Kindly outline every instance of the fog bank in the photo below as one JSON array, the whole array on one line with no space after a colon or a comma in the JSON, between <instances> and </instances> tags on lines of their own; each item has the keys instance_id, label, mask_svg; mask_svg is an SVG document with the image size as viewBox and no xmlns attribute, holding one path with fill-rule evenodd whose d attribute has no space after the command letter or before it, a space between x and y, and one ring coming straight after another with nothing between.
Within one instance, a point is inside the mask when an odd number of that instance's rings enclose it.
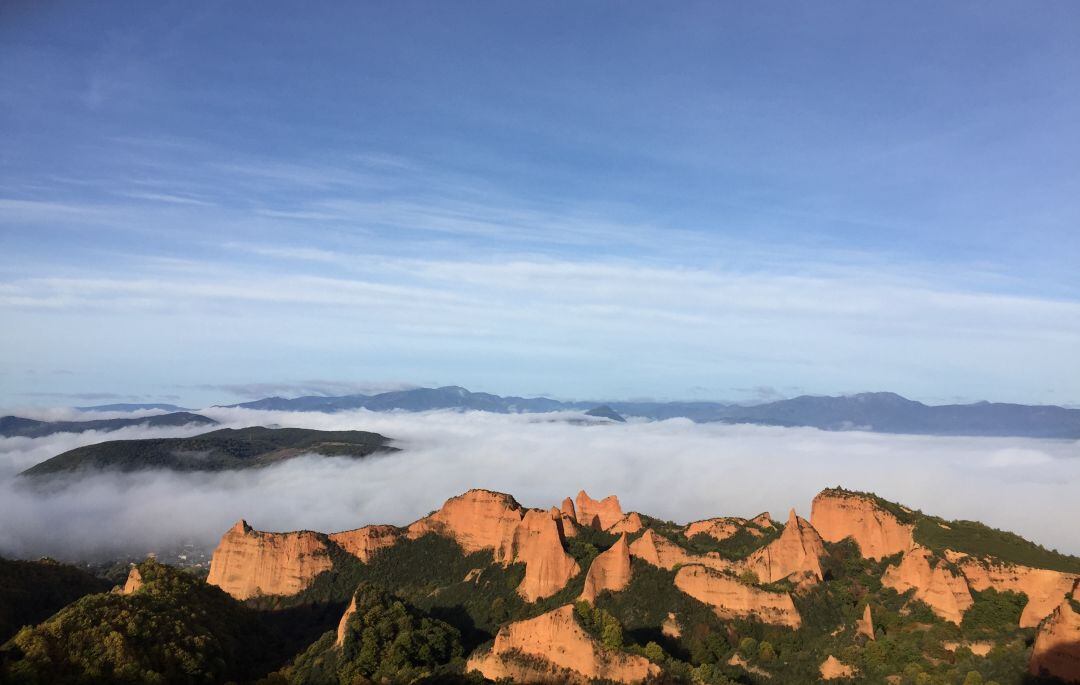
<instances>
[{"instance_id":1,"label":"fog bank","mask_svg":"<svg viewBox=\"0 0 1080 685\"><path fill-rule=\"evenodd\" d=\"M980 520L1070 553L1080 553L1080 497L1080 443L1014 438L950 438L694 423L685 420L582 426L555 420L563 415L500 415L475 412L379 413L360 411L331 414L275 412L214 408L200 411L228 426L262 425L371 430L395 439L402 452L358 461L307 456L265 469L211 474L102 474L46 494L20 486L13 477L18 471L72 447L106 439L190 435L205 428L129 429L106 434L0 439L0 555L32 558L45 554L73 560L106 549L140 554L186 538L210 546L239 517L264 530L314 529L329 532L374 523L407 523L440 506L445 499L475 486L509 492L526 506L549 507L585 487L594 497L617 493L625 508L679 521L729 514L748 516L767 510L780 517L792 506L808 517L810 500L821 488L838 485L868 491L944 517Z\"/></svg>"}]
</instances>

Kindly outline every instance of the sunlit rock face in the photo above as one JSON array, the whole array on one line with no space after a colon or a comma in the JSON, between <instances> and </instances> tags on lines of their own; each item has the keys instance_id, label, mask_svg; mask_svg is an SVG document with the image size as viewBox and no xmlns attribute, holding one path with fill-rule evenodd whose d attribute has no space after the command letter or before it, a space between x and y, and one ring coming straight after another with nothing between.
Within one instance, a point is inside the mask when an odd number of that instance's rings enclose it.
<instances>
[{"instance_id":1,"label":"sunlit rock face","mask_svg":"<svg viewBox=\"0 0 1080 685\"><path fill-rule=\"evenodd\" d=\"M404 535L404 531L396 526L384 525L371 525L356 529L329 534L328 538L346 551L365 563L369 561L373 554L382 549L392 546Z\"/></svg>"},{"instance_id":2,"label":"sunlit rock face","mask_svg":"<svg viewBox=\"0 0 1080 685\"><path fill-rule=\"evenodd\" d=\"M617 524L624 516L621 506L617 497L613 495L608 496L601 500L594 500L583 490L578 493L576 500L576 509L577 521L580 525L601 530L605 530Z\"/></svg>"},{"instance_id":3,"label":"sunlit rock face","mask_svg":"<svg viewBox=\"0 0 1080 685\"><path fill-rule=\"evenodd\" d=\"M834 656L830 655L819 667L820 676L823 680L844 679L851 679L856 673L855 669L851 666L843 663Z\"/></svg>"},{"instance_id":4,"label":"sunlit rock face","mask_svg":"<svg viewBox=\"0 0 1080 685\"><path fill-rule=\"evenodd\" d=\"M1055 608L1039 626L1036 636L1028 669L1033 676L1055 677L1066 683L1080 683L1080 614L1074 602L1080 601L1080 590L1073 590L1072 595L1073 602L1066 598Z\"/></svg>"},{"instance_id":5,"label":"sunlit rock face","mask_svg":"<svg viewBox=\"0 0 1080 685\"><path fill-rule=\"evenodd\" d=\"M675 577L675 585L683 592L714 608L717 614L723 618L741 618L754 617L765 623L796 628L801 627L801 618L790 594L767 591L745 583L730 574L703 566L692 564L679 568Z\"/></svg>"},{"instance_id":6,"label":"sunlit rock face","mask_svg":"<svg viewBox=\"0 0 1080 685\"><path fill-rule=\"evenodd\" d=\"M820 581L823 577L821 560L825 555L824 545L821 537L806 520L798 517L793 508L789 515L788 521L780 537L750 555L746 561L747 568L753 571L761 582L773 582L794 576L799 580Z\"/></svg>"},{"instance_id":7,"label":"sunlit rock face","mask_svg":"<svg viewBox=\"0 0 1080 685\"><path fill-rule=\"evenodd\" d=\"M309 531L282 533L270 533L255 531L242 520L225 533L213 554L207 582L220 588L237 599L243 600L262 595L286 596L295 594L307 588L319 574L332 568L327 536Z\"/></svg>"},{"instance_id":8,"label":"sunlit rock face","mask_svg":"<svg viewBox=\"0 0 1080 685\"><path fill-rule=\"evenodd\" d=\"M816 496L812 503L811 524L825 541L838 542L850 536L858 545L863 557L877 560L894 554L908 551L914 544L912 525L903 524L891 513L878 505L873 499L845 491L827 490Z\"/></svg>"},{"instance_id":9,"label":"sunlit rock face","mask_svg":"<svg viewBox=\"0 0 1080 685\"><path fill-rule=\"evenodd\" d=\"M629 546L631 556L638 558L654 566L668 570L673 570L675 566L693 563L721 570L729 570L737 568L737 564L725 559L714 553L703 555L694 555L651 529L647 529L644 533Z\"/></svg>"},{"instance_id":10,"label":"sunlit rock face","mask_svg":"<svg viewBox=\"0 0 1080 685\"><path fill-rule=\"evenodd\" d=\"M1012 591L1025 594L1028 598L1020 619L1020 627L1034 627L1059 606L1062 600L1072 589L1074 584L1080 577L1076 574L1044 569L1040 569L989 559L977 559L966 554L945 550L945 556L957 566L965 577L973 590L982 591L991 588L1001 591Z\"/></svg>"},{"instance_id":11,"label":"sunlit rock face","mask_svg":"<svg viewBox=\"0 0 1080 685\"><path fill-rule=\"evenodd\" d=\"M961 622L965 611L972 606L973 600L967 583L963 576L953 572L946 561L934 557L931 551L921 546L915 546L904 555L898 564L889 566L882 578L882 584L902 593L914 588L914 597L926 603L939 617L957 624Z\"/></svg>"},{"instance_id":12,"label":"sunlit rock face","mask_svg":"<svg viewBox=\"0 0 1080 685\"><path fill-rule=\"evenodd\" d=\"M621 591L629 585L631 578L631 562L628 543L624 533L611 548L597 556L593 561L587 573L581 599L592 603L600 593L605 590L615 592Z\"/></svg>"},{"instance_id":13,"label":"sunlit rock face","mask_svg":"<svg viewBox=\"0 0 1080 685\"><path fill-rule=\"evenodd\" d=\"M491 680L505 679L522 683L568 683L583 684L598 680L626 683L639 683L660 673L659 667L642 657L614 652L605 648L576 623L572 605L566 605L531 619L512 623L500 629L492 647L476 651L468 660L466 670L478 671Z\"/></svg>"},{"instance_id":14,"label":"sunlit rock face","mask_svg":"<svg viewBox=\"0 0 1080 685\"><path fill-rule=\"evenodd\" d=\"M496 561L505 564L524 563L526 567L525 577L517 590L529 602L549 596L563 588L567 581L580 572L580 567L565 550L561 521L557 521L550 512L539 510L525 510L509 495L483 490L471 490L447 501L441 509L409 526L408 535L415 538L430 533L451 537L467 552L491 550Z\"/></svg>"}]
</instances>

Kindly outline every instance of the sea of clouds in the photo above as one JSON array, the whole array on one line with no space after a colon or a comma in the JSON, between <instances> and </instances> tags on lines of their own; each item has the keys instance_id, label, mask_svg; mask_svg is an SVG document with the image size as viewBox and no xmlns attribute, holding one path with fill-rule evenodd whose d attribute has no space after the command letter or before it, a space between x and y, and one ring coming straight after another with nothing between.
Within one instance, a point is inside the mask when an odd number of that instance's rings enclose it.
<instances>
[{"instance_id":1,"label":"sea of clouds","mask_svg":"<svg viewBox=\"0 0 1080 685\"><path fill-rule=\"evenodd\" d=\"M791 506L808 518L812 496L829 485L869 491L943 517L980 520L1065 552L1080 553L1080 442L1009 438L969 438L913 436L740 425L696 424L682 419L612 425L580 425L565 421L574 414L504 415L477 412L375 413L364 410L329 414L214 408L200 412L232 427L258 425L375 431L394 439L401 452L359 460L306 456L263 469L209 474L144 473L95 475L59 488L29 488L15 474L68 449L105 440L195 435L207 429L198 427L151 429L136 427L108 433L61 434L37 439L0 437L0 556L30 558L46 555L73 561L117 553L139 554L187 541L211 547L228 527L242 517L257 529L338 531L372 523L406 524L439 507L446 498L477 486L511 493L525 506L548 507L584 488L594 497L618 493L624 508L682 522L718 515L750 516L766 510L781 518Z\"/></svg>"}]
</instances>

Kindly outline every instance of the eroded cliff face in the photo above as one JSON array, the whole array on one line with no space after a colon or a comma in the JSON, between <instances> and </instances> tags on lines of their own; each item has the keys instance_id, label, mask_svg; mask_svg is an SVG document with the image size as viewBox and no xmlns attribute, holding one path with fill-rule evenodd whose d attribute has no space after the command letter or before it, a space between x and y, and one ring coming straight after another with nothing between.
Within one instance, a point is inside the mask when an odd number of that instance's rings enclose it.
<instances>
[{"instance_id":1,"label":"eroded cliff face","mask_svg":"<svg viewBox=\"0 0 1080 685\"><path fill-rule=\"evenodd\" d=\"M213 554L207 582L220 588L238 600L245 600L258 595L293 595L307 588L319 573L330 570L333 565L328 553L328 541L324 535L309 531L282 533L257 532L241 520L225 533Z\"/></svg>"},{"instance_id":2,"label":"eroded cliff face","mask_svg":"<svg viewBox=\"0 0 1080 685\"><path fill-rule=\"evenodd\" d=\"M474 489L446 501L438 511L411 524L407 529L407 535L411 538L417 538L429 533L433 533L453 538L468 553L489 549L501 550L506 541L512 538L514 532L524 515L524 511L520 504L510 495L479 489Z\"/></svg>"},{"instance_id":3,"label":"eroded cliff face","mask_svg":"<svg viewBox=\"0 0 1080 685\"><path fill-rule=\"evenodd\" d=\"M404 535L404 531L396 526L384 525L371 525L356 529L329 534L329 538L344 550L366 563L372 556L377 551L393 545Z\"/></svg>"},{"instance_id":4,"label":"eroded cliff face","mask_svg":"<svg viewBox=\"0 0 1080 685\"><path fill-rule=\"evenodd\" d=\"M696 535L703 534L721 541L733 536L745 528L750 534L760 537L764 533L755 525L751 525L747 519L736 517L717 517L693 522L686 525L683 531L687 538L691 538Z\"/></svg>"},{"instance_id":5,"label":"eroded cliff face","mask_svg":"<svg viewBox=\"0 0 1080 685\"><path fill-rule=\"evenodd\" d=\"M564 538L570 538L578 535L578 526L574 517L568 515L560 509L556 507L552 507L549 511L550 516L556 521Z\"/></svg>"},{"instance_id":6,"label":"eroded cliff face","mask_svg":"<svg viewBox=\"0 0 1080 685\"><path fill-rule=\"evenodd\" d=\"M644 523L640 515L634 511L625 516L606 531L613 534L630 534L638 532L644 528Z\"/></svg>"},{"instance_id":7,"label":"eroded cliff face","mask_svg":"<svg viewBox=\"0 0 1080 685\"><path fill-rule=\"evenodd\" d=\"M339 647L343 644L347 629L347 625L349 620L356 611L356 599L354 594L350 600L349 604L342 616L337 627L336 634L335 646Z\"/></svg>"},{"instance_id":8,"label":"eroded cliff face","mask_svg":"<svg viewBox=\"0 0 1080 685\"><path fill-rule=\"evenodd\" d=\"M1080 683L1080 612L1074 602L1080 599L1080 591L1072 591L1073 602L1066 598L1057 606L1041 624L1037 632L1029 665L1029 670L1032 675L1047 677L1055 677L1067 683Z\"/></svg>"},{"instance_id":9,"label":"eroded cliff face","mask_svg":"<svg viewBox=\"0 0 1080 685\"><path fill-rule=\"evenodd\" d=\"M816 496L812 503L811 522L814 528L825 541L838 542L848 537L855 540L865 558L879 560L884 557L907 551L914 545L913 532L914 526L902 523L891 513L877 504L873 499L855 493L827 490Z\"/></svg>"},{"instance_id":10,"label":"eroded cliff face","mask_svg":"<svg viewBox=\"0 0 1080 685\"><path fill-rule=\"evenodd\" d=\"M133 594L143 587L144 582L140 572L137 567L132 567L126 580L124 585L120 591L120 594L127 595Z\"/></svg>"},{"instance_id":11,"label":"eroded cliff face","mask_svg":"<svg viewBox=\"0 0 1080 685\"><path fill-rule=\"evenodd\" d=\"M993 588L999 591L1012 591L1025 594L1028 598L1020 619L1020 627L1034 627L1058 607L1080 576L1057 571L1035 568L993 560L978 559L962 553L946 550L945 557L956 564L972 588L978 592Z\"/></svg>"},{"instance_id":12,"label":"eroded cliff face","mask_svg":"<svg viewBox=\"0 0 1080 685\"><path fill-rule=\"evenodd\" d=\"M781 536L764 547L752 553L746 560L746 567L756 574L761 582L773 582L794 576L796 580L816 582L824 578L820 560L825 556L824 544L821 537L806 520L798 517L793 508Z\"/></svg>"},{"instance_id":13,"label":"eroded cliff face","mask_svg":"<svg viewBox=\"0 0 1080 685\"><path fill-rule=\"evenodd\" d=\"M790 594L767 591L744 583L737 578L727 573L695 564L680 567L675 576L675 584L680 590L710 606L723 618L736 618L755 617L765 623L796 628L801 627L801 617L795 606Z\"/></svg>"},{"instance_id":14,"label":"eroded cliff face","mask_svg":"<svg viewBox=\"0 0 1080 685\"><path fill-rule=\"evenodd\" d=\"M569 580L580 572L580 567L572 557L566 553L559 525L546 511L528 510L514 531L510 539L505 542L498 556L507 563L526 563L525 577L516 590L522 597L531 602L547 597L561 590Z\"/></svg>"},{"instance_id":15,"label":"eroded cliff face","mask_svg":"<svg viewBox=\"0 0 1080 685\"><path fill-rule=\"evenodd\" d=\"M610 495L599 501L592 498L582 489L576 497L576 520L580 525L606 531L625 517L618 499L615 495Z\"/></svg>"},{"instance_id":16,"label":"eroded cliff face","mask_svg":"<svg viewBox=\"0 0 1080 685\"><path fill-rule=\"evenodd\" d=\"M547 597L562 589L568 580L580 572L580 567L565 550L562 517L556 518L551 511L525 510L509 495L483 490L470 490L462 495L449 499L440 510L410 525L407 530L408 537L415 538L430 533L451 537L467 552L491 550L495 561L503 564L524 563L526 567L525 576L517 591L528 602Z\"/></svg>"},{"instance_id":17,"label":"eroded cliff face","mask_svg":"<svg viewBox=\"0 0 1080 685\"><path fill-rule=\"evenodd\" d=\"M617 542L609 549L597 556L592 562L586 575L584 587L580 599L593 602L600 593L605 590L616 592L623 590L629 585L631 578L631 564L629 548L625 534L622 534Z\"/></svg>"},{"instance_id":18,"label":"eroded cliff face","mask_svg":"<svg viewBox=\"0 0 1080 685\"><path fill-rule=\"evenodd\" d=\"M642 535L629 546L631 556L639 558L652 565L664 569L671 570L677 565L683 565L693 563L721 570L730 570L736 568L736 564L721 557L714 553L703 555L694 555L668 539L656 533L651 529L647 529Z\"/></svg>"},{"instance_id":19,"label":"eroded cliff face","mask_svg":"<svg viewBox=\"0 0 1080 685\"><path fill-rule=\"evenodd\" d=\"M888 566L882 578L882 584L903 593L911 589L915 590L914 596L928 605L939 617L960 625L965 611L972 606L973 602L967 583L963 576L953 572L945 561L937 558L926 547L916 546L903 556L899 564Z\"/></svg>"},{"instance_id":20,"label":"eroded cliff face","mask_svg":"<svg viewBox=\"0 0 1080 685\"><path fill-rule=\"evenodd\" d=\"M614 652L605 648L576 623L572 605L566 605L532 619L512 623L500 629L491 648L475 652L468 660L466 670L478 671L490 679L508 678L515 682L528 683L554 682L587 683L593 680L608 680L621 683L638 683L660 673L659 667L642 657Z\"/></svg>"}]
</instances>

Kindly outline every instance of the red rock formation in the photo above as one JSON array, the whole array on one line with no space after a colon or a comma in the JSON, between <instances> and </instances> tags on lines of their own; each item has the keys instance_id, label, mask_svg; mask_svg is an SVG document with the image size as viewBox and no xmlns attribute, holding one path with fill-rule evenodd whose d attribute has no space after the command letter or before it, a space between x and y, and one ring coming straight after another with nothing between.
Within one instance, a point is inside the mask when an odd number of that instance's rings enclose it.
<instances>
[{"instance_id":1,"label":"red rock formation","mask_svg":"<svg viewBox=\"0 0 1080 685\"><path fill-rule=\"evenodd\" d=\"M687 524L683 531L688 539L700 534L707 535L719 541L723 541L739 532L746 524L747 520L735 517L720 517L697 521Z\"/></svg>"},{"instance_id":2,"label":"red rock formation","mask_svg":"<svg viewBox=\"0 0 1080 685\"><path fill-rule=\"evenodd\" d=\"M409 537L414 538L430 533L452 537L468 553L490 548L496 561L505 564L522 563L526 565L525 576L517 591L530 602L549 596L564 587L567 581L579 572L581 567L564 550L562 529L549 512L538 510L525 510L509 495L483 490L471 490L461 495L449 499L440 510L410 525L407 530Z\"/></svg>"},{"instance_id":3,"label":"red rock formation","mask_svg":"<svg viewBox=\"0 0 1080 685\"><path fill-rule=\"evenodd\" d=\"M600 593L605 590L616 592L623 590L629 585L631 578L631 564L629 548L626 538L626 534L622 534L619 539L611 548L597 556L591 564L585 579L584 590L579 598L592 603Z\"/></svg>"},{"instance_id":4,"label":"red rock formation","mask_svg":"<svg viewBox=\"0 0 1080 685\"><path fill-rule=\"evenodd\" d=\"M660 668L642 657L615 652L605 648L578 625L574 618L572 605L566 605L532 619L512 623L500 629L491 648L475 652L467 661L466 671L478 671L488 678L494 680L505 678L522 683L549 683L556 682L584 684L594 680L608 680L623 683L637 683L660 673Z\"/></svg>"},{"instance_id":5,"label":"red rock formation","mask_svg":"<svg viewBox=\"0 0 1080 685\"><path fill-rule=\"evenodd\" d=\"M356 601L354 593L346 610L340 620L337 628L336 635L335 646L339 647L343 644L347 628L348 621L356 611Z\"/></svg>"},{"instance_id":6,"label":"red rock formation","mask_svg":"<svg viewBox=\"0 0 1080 685\"><path fill-rule=\"evenodd\" d=\"M644 527L644 523L640 515L635 512L631 512L624 517L606 531L615 534L621 534L625 533L630 534L638 532Z\"/></svg>"},{"instance_id":7,"label":"red rock formation","mask_svg":"<svg viewBox=\"0 0 1080 685\"><path fill-rule=\"evenodd\" d=\"M921 546L916 546L905 554L898 565L890 565L882 577L882 584L902 593L914 588L916 598L924 602L940 617L957 624L961 622L964 612L974 604L967 584L963 577L955 574L948 567L945 561L935 558L930 550Z\"/></svg>"},{"instance_id":8,"label":"red rock formation","mask_svg":"<svg viewBox=\"0 0 1080 685\"><path fill-rule=\"evenodd\" d=\"M407 530L409 538L417 538L429 533L435 533L453 538L468 553L489 549L501 549L507 540L511 539L524 514L521 505L510 495L479 489L474 489L446 501L441 509L409 526Z\"/></svg>"},{"instance_id":9,"label":"red rock formation","mask_svg":"<svg viewBox=\"0 0 1080 685\"><path fill-rule=\"evenodd\" d=\"M811 523L823 539L830 542L837 542L848 537L854 538L864 557L877 560L890 555L908 551L913 545L913 526L901 523L894 515L880 506L870 497L838 490L826 490L815 497L812 504Z\"/></svg>"},{"instance_id":10,"label":"red rock formation","mask_svg":"<svg viewBox=\"0 0 1080 685\"><path fill-rule=\"evenodd\" d=\"M871 609L868 603L865 608L863 616L856 624L856 634L865 636L872 640L876 639L873 623Z\"/></svg>"},{"instance_id":11,"label":"red rock formation","mask_svg":"<svg viewBox=\"0 0 1080 685\"><path fill-rule=\"evenodd\" d=\"M124 585L119 594L129 595L134 593L141 589L144 583L140 572L137 567L132 567Z\"/></svg>"},{"instance_id":12,"label":"red rock formation","mask_svg":"<svg viewBox=\"0 0 1080 685\"><path fill-rule=\"evenodd\" d=\"M242 520L225 533L213 554L207 582L220 588L237 599L243 600L259 595L292 595L304 590L319 574L332 568L325 535L308 531L281 533L268 533L255 531Z\"/></svg>"},{"instance_id":13,"label":"red rock formation","mask_svg":"<svg viewBox=\"0 0 1080 685\"><path fill-rule=\"evenodd\" d=\"M579 524L601 530L605 530L619 522L624 516L618 498L612 494L599 501L591 499L583 489L578 494L576 500L576 519Z\"/></svg>"},{"instance_id":14,"label":"red rock formation","mask_svg":"<svg viewBox=\"0 0 1080 685\"><path fill-rule=\"evenodd\" d=\"M404 532L395 526L387 525L371 525L356 529L330 534L329 538L347 552L366 563L376 551L393 545L403 536Z\"/></svg>"},{"instance_id":15,"label":"red rock formation","mask_svg":"<svg viewBox=\"0 0 1080 685\"><path fill-rule=\"evenodd\" d=\"M855 676L855 670L852 666L842 663L834 656L830 655L820 666L819 669L822 679L826 680L839 679L849 679Z\"/></svg>"},{"instance_id":16,"label":"red rock formation","mask_svg":"<svg viewBox=\"0 0 1080 685\"><path fill-rule=\"evenodd\" d=\"M787 523L780 537L762 548L752 553L746 560L746 567L754 572L761 582L774 582L796 574L799 579L807 579L814 583L824 578L820 560L825 556L825 549L821 538L808 522L798 517L792 508Z\"/></svg>"},{"instance_id":17,"label":"red rock formation","mask_svg":"<svg viewBox=\"0 0 1080 685\"><path fill-rule=\"evenodd\" d=\"M576 520L573 516L569 516L557 507L552 507L549 512L552 518L556 521L559 526L564 538L569 538L577 536L579 531Z\"/></svg>"},{"instance_id":18,"label":"red rock formation","mask_svg":"<svg viewBox=\"0 0 1080 685\"><path fill-rule=\"evenodd\" d=\"M1029 672L1033 675L1047 677L1055 677L1067 683L1080 683L1080 612L1067 597L1058 606L1041 624L1037 632L1029 665ZM1073 598L1080 598L1080 591L1073 591Z\"/></svg>"},{"instance_id":19,"label":"red rock formation","mask_svg":"<svg viewBox=\"0 0 1080 685\"><path fill-rule=\"evenodd\" d=\"M730 574L695 564L680 567L675 576L675 585L683 592L713 607L718 616L725 618L748 617L753 616L766 623L797 628L801 626L801 619L790 594L766 591L744 583Z\"/></svg>"},{"instance_id":20,"label":"red rock formation","mask_svg":"<svg viewBox=\"0 0 1080 685\"><path fill-rule=\"evenodd\" d=\"M679 638L682 634L681 626L675 613L669 612L665 620L662 622L661 629L662 634L671 638Z\"/></svg>"},{"instance_id":21,"label":"red rock formation","mask_svg":"<svg viewBox=\"0 0 1080 685\"><path fill-rule=\"evenodd\" d=\"M752 518L750 522L762 528L767 528L776 525L769 512L762 512L762 513Z\"/></svg>"},{"instance_id":22,"label":"red rock formation","mask_svg":"<svg viewBox=\"0 0 1080 685\"><path fill-rule=\"evenodd\" d=\"M677 565L683 565L693 563L707 566L720 570L734 569L736 565L714 553L703 555L693 555L678 545L664 537L655 533L652 529L648 529L636 540L630 544L630 555L639 558L654 566L670 570Z\"/></svg>"},{"instance_id":23,"label":"red rock formation","mask_svg":"<svg viewBox=\"0 0 1080 685\"><path fill-rule=\"evenodd\" d=\"M574 503L571 498L567 497L563 501L561 505L561 510L563 514L577 521L577 515Z\"/></svg>"},{"instance_id":24,"label":"red rock formation","mask_svg":"<svg viewBox=\"0 0 1080 685\"><path fill-rule=\"evenodd\" d=\"M509 563L526 563L525 577L516 591L529 602L552 595L562 589L569 579L580 573L580 568L574 559L565 551L559 525L553 520L548 512L537 510L528 510L508 541L504 543L497 556Z\"/></svg>"},{"instance_id":25,"label":"red rock formation","mask_svg":"<svg viewBox=\"0 0 1080 685\"><path fill-rule=\"evenodd\" d=\"M1047 616L1058 607L1080 576L1064 572L1035 568L988 559L977 559L965 554L946 550L945 555L958 566L972 588L978 592L993 588L999 591L1012 591L1025 594L1028 598L1020 619L1020 627L1035 627Z\"/></svg>"}]
</instances>

